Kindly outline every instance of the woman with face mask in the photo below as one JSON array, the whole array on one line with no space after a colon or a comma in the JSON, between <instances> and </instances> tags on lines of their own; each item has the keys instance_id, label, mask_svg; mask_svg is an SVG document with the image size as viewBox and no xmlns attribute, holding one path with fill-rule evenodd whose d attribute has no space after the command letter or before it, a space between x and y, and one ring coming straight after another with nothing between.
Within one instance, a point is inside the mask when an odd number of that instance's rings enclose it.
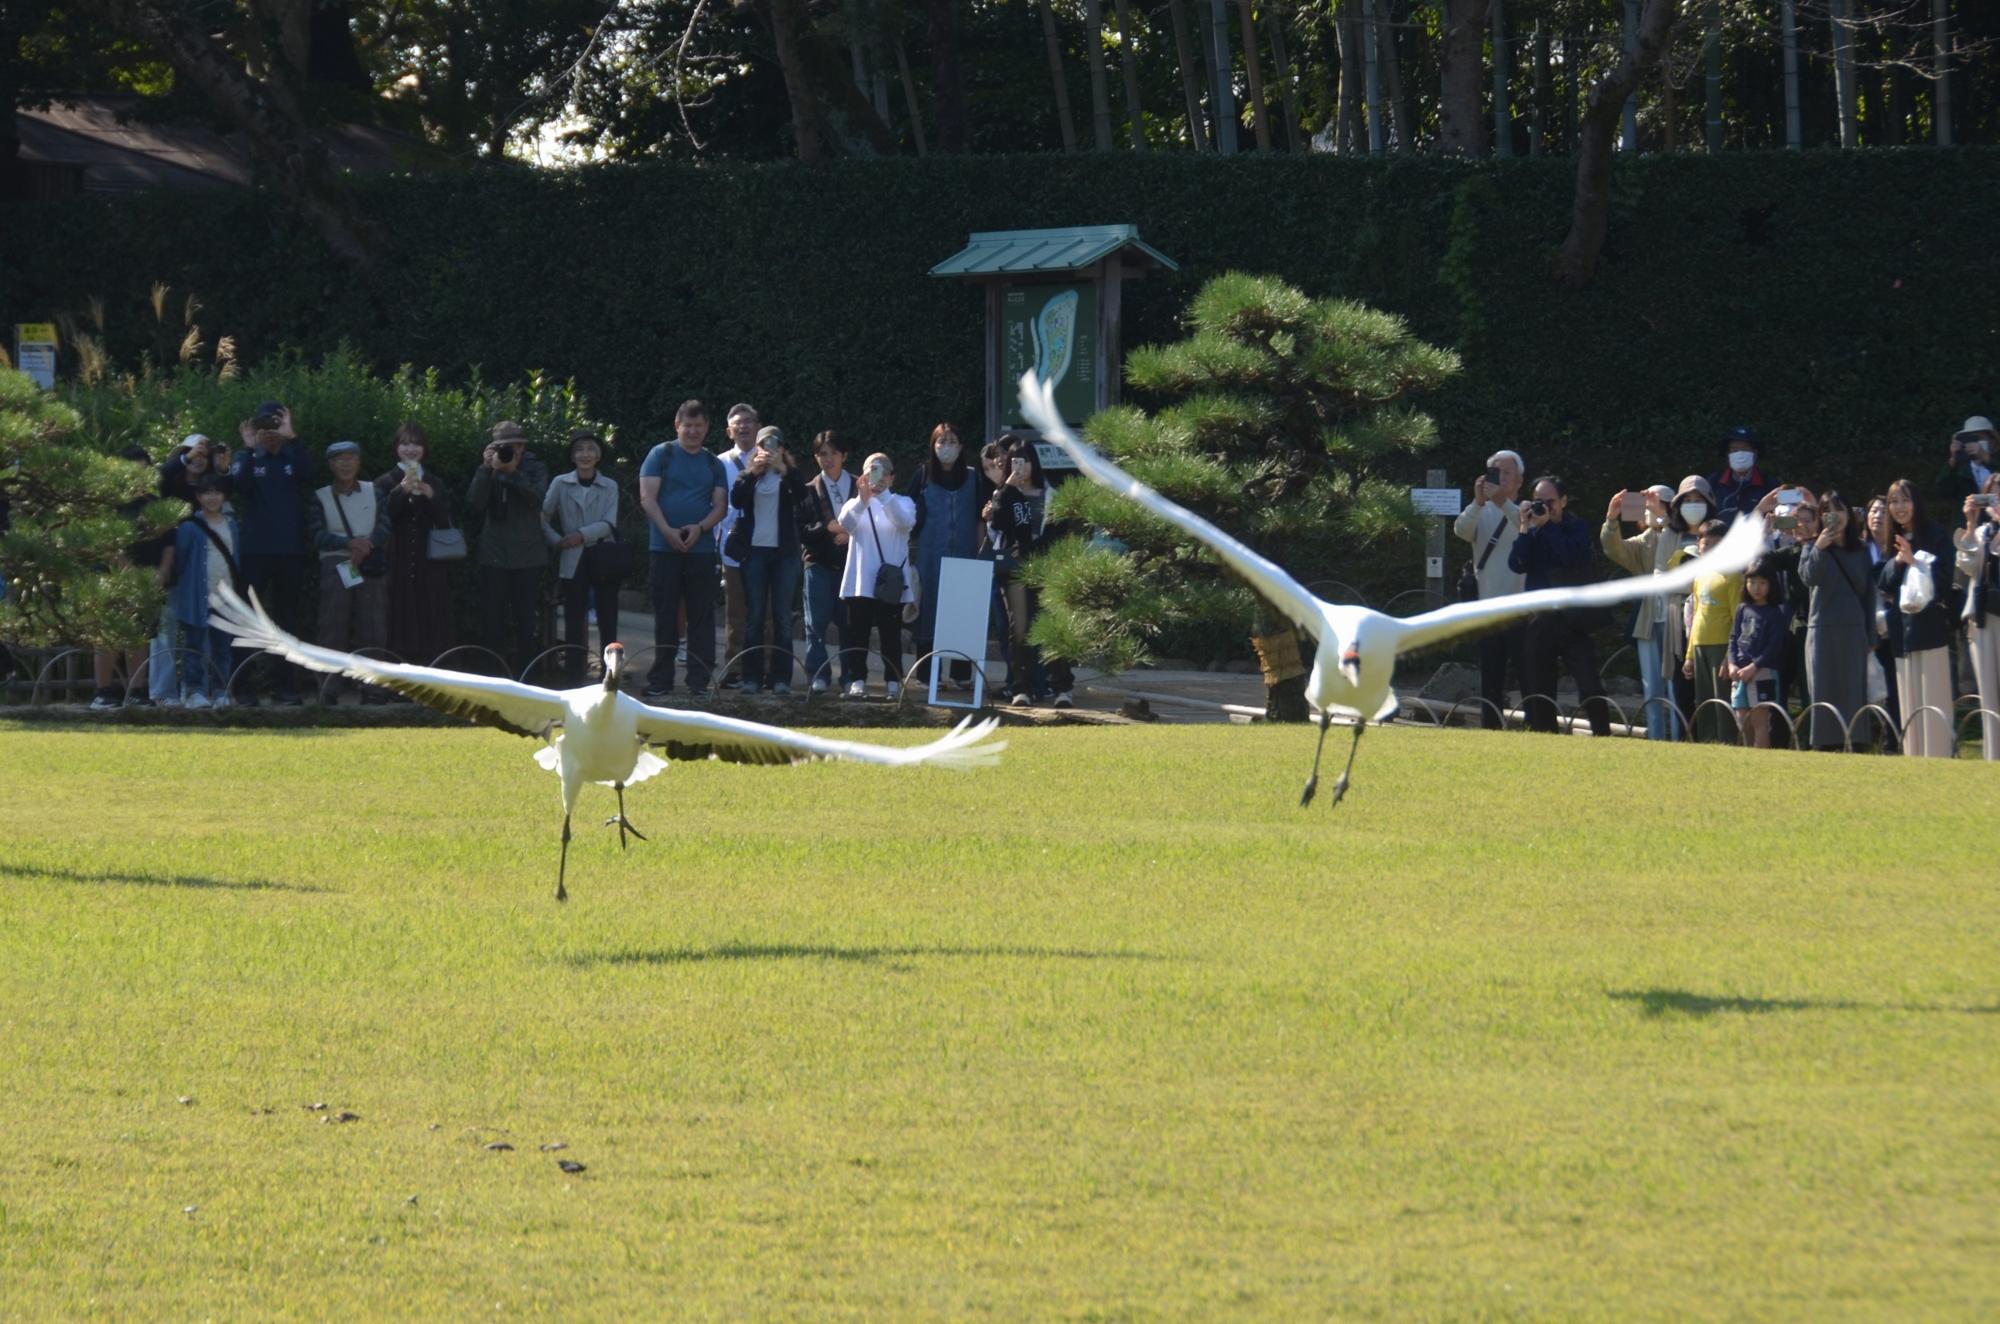
<instances>
[{"instance_id":1,"label":"woman with face mask","mask_svg":"<svg viewBox=\"0 0 2000 1324\"><path fill-rule=\"evenodd\" d=\"M1954 700L1949 655L1955 613L1951 609L1954 550L1948 535L1927 518L1912 482L1901 478L1891 485L1886 500L1893 550L1878 572L1878 586L1888 601L1892 649L1904 723L1903 753L1920 757L1952 757ZM1903 588L1927 556L1933 590L1930 601L1915 611L1907 609Z\"/></svg>"},{"instance_id":2,"label":"woman with face mask","mask_svg":"<svg viewBox=\"0 0 2000 1324\"><path fill-rule=\"evenodd\" d=\"M940 423L931 431L925 464L919 469L911 497L916 509L915 562L919 570L920 604L913 636L914 649L919 659L933 651L941 564L944 557L973 558L979 551L979 511L983 504L980 478L964 453L963 443L951 423ZM948 661L951 683L960 690L970 687L971 661L955 657Z\"/></svg>"},{"instance_id":3,"label":"woman with face mask","mask_svg":"<svg viewBox=\"0 0 2000 1324\"><path fill-rule=\"evenodd\" d=\"M387 649L403 661L426 666L455 645L447 570L449 562L430 558L430 531L452 527L447 485L428 462L428 440L425 428L414 422L404 422L395 435L396 464L374 481L386 506L389 522L387 593Z\"/></svg>"},{"instance_id":4,"label":"woman with face mask","mask_svg":"<svg viewBox=\"0 0 2000 1324\"><path fill-rule=\"evenodd\" d=\"M1968 649L1977 687L1982 718L1984 756L1987 761L2000 760L2000 471L1989 473L1978 492L1962 500L1963 527L1954 534L1957 567L1966 580L1965 601L1960 617L1967 635Z\"/></svg>"},{"instance_id":5,"label":"woman with face mask","mask_svg":"<svg viewBox=\"0 0 2000 1324\"><path fill-rule=\"evenodd\" d=\"M1645 490L1644 516L1639 533L1628 537L1623 532L1620 512L1630 492L1621 491L1611 499L1599 537L1607 558L1633 575L1663 574L1683 547L1692 546L1692 532L1680 512L1691 495L1705 519L1706 512L1700 489L1707 485L1697 476L1688 477L1678 492L1659 484ZM1673 663L1685 650L1681 605L1683 594L1640 599L1634 612L1630 634L1640 666L1647 737L1652 740L1674 740L1680 737L1680 724L1669 705L1672 698L1669 674L1678 669Z\"/></svg>"}]
</instances>

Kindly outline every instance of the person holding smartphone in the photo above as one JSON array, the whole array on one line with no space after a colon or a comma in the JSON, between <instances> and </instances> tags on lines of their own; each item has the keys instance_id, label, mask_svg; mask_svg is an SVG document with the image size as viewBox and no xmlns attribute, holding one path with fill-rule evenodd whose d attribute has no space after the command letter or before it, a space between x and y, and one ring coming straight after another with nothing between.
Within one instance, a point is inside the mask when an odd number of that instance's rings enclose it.
<instances>
[{"instance_id":1,"label":"person holding smartphone","mask_svg":"<svg viewBox=\"0 0 2000 1324\"><path fill-rule=\"evenodd\" d=\"M996 571L1008 617L1008 668L1005 688L1012 706L1025 706L1032 701L1048 702L1057 708L1072 708L1074 679L1070 664L1061 659L1045 659L1028 638L1033 618L1039 613L1038 593L1020 578L1019 565L1047 543L1047 481L1032 441L1011 435L994 461L999 483L982 512L982 520L997 540Z\"/></svg>"},{"instance_id":2,"label":"person holding smartphone","mask_svg":"<svg viewBox=\"0 0 2000 1324\"><path fill-rule=\"evenodd\" d=\"M1856 743L1872 738L1872 722L1853 722L1868 700L1868 669L1877 665L1872 654L1874 631L1875 576L1864 541L1863 521L1836 491L1828 491L1821 497L1818 533L1798 549L1797 574L1806 591L1805 667L1813 700L1805 745L1817 750L1840 750L1846 747L1850 722Z\"/></svg>"},{"instance_id":3,"label":"person holding smartphone","mask_svg":"<svg viewBox=\"0 0 2000 1324\"><path fill-rule=\"evenodd\" d=\"M430 558L431 531L452 527L447 483L430 463L428 435L420 423L404 421L394 435L395 464L375 479L375 486L387 508L389 521L388 572L386 576L388 650L402 661L428 666L456 644L447 562Z\"/></svg>"},{"instance_id":4,"label":"person holding smartphone","mask_svg":"<svg viewBox=\"0 0 2000 1324\"><path fill-rule=\"evenodd\" d=\"M1986 761L2000 761L2000 472L1989 472L1978 492L1963 499L1964 524L1954 535L1957 568L1966 580L1965 603L1961 614L1982 712L1983 750Z\"/></svg>"},{"instance_id":5,"label":"person holding smartphone","mask_svg":"<svg viewBox=\"0 0 2000 1324\"><path fill-rule=\"evenodd\" d=\"M1632 575L1664 575L1682 549L1692 544L1692 535L1669 503L1693 489L1688 485L1701 479L1684 480L1680 493L1659 484L1636 493L1623 489L1611 499L1600 534L1600 545L1609 559ZM1679 740L1681 724L1673 709L1670 677L1682 645L1681 595L1662 595L1640 599L1629 632L1640 667L1648 740ZM1639 532L1628 537L1623 530L1635 496L1641 498L1638 514Z\"/></svg>"},{"instance_id":6,"label":"person holding smartphone","mask_svg":"<svg viewBox=\"0 0 2000 1324\"><path fill-rule=\"evenodd\" d=\"M902 594L898 601L882 601L878 594L883 566L908 567L910 554L909 535L916 521L915 502L892 491L895 473L891 457L879 452L869 456L855 485L855 493L839 512L838 521L849 535L848 552L840 590L849 625L842 641L855 677L846 694L850 699L866 696L867 647L871 632L878 633L885 672L884 690L886 698L897 701L901 693L901 636L904 604L916 601L907 574L902 578Z\"/></svg>"},{"instance_id":7,"label":"person holding smartphone","mask_svg":"<svg viewBox=\"0 0 2000 1324\"><path fill-rule=\"evenodd\" d=\"M751 454L734 482L730 499L736 515L723 549L739 565L746 608L741 688L783 695L790 694L792 604L797 593L800 568L797 510L805 494L804 483L777 427L765 426L758 431Z\"/></svg>"},{"instance_id":8,"label":"person holding smartphone","mask_svg":"<svg viewBox=\"0 0 2000 1324\"><path fill-rule=\"evenodd\" d=\"M1514 451L1502 449L1487 457L1487 471L1473 482L1473 500L1457 517L1452 528L1456 537L1470 545L1470 566L1478 600L1484 600L1521 592L1524 579L1510 564L1510 555L1519 531L1520 512L1518 498L1525 471L1523 459ZM1526 627L1518 622L1481 635L1478 640L1482 725L1488 729L1503 729L1508 666L1518 681L1523 678L1523 643Z\"/></svg>"}]
</instances>

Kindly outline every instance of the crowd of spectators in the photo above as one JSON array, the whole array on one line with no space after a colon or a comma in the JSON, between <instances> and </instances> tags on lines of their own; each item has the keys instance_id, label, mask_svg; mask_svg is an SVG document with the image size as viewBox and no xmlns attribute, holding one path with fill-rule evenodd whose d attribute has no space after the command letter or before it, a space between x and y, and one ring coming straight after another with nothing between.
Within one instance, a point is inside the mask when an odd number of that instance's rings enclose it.
<instances>
[{"instance_id":1,"label":"crowd of spectators","mask_svg":"<svg viewBox=\"0 0 2000 1324\"><path fill-rule=\"evenodd\" d=\"M1638 662L1646 737L1771 744L1778 719L1793 725L1800 748L1839 750L1880 742L1915 756L1952 757L1960 689L1976 690L1985 758L2000 759L2000 476L2000 434L1989 419L1975 415L1952 436L1945 464L1926 487L1905 478L1861 502L1832 488L1778 479L1761 464L1755 431L1739 426L1723 437L1724 468L1611 496L1598 529L1571 510L1564 483L1552 475L1525 484L1526 465L1511 449L1492 454L1454 528L1472 550L1460 594L1481 597L1595 582L1608 570L1659 576L1712 549L1735 519L1754 512L1770 523L1769 550L1740 574L1697 575L1689 593L1646 597L1617 618ZM1543 613L1479 639L1480 708L1487 727L1504 725L1512 673L1528 729L1555 731L1558 670L1568 674L1594 733L1610 734L1612 722L1596 649L1597 612Z\"/></svg>"},{"instance_id":2,"label":"crowd of spectators","mask_svg":"<svg viewBox=\"0 0 2000 1324\"><path fill-rule=\"evenodd\" d=\"M92 709L155 703L200 708L304 702L314 691L304 672L269 656L239 665L226 636L207 627L207 594L223 582L255 592L283 628L328 647L427 664L459 652L449 663L573 685L590 677L603 646L619 639L619 590L639 569L638 547L619 533L625 502L601 435L579 430L568 439L569 470L551 477L517 422L497 422L462 490L432 466L425 429L407 422L393 436L394 465L371 480L363 476L363 446L346 438L313 450L298 437L290 410L273 400L240 425L237 448L196 433L175 444L158 471L158 493L189 505L172 533L132 545L131 560L155 572L165 601L150 649L96 655ZM945 557L983 557L995 563L994 610L1007 643L1006 702L1072 705L1069 669L1041 662L1027 635L1036 600L1015 570L1047 538L1046 481L1033 444L1010 433L985 446L976 467L949 423L933 429L922 468L904 485L887 453L871 454L851 473L847 440L831 429L813 437L809 467L748 403L728 410L725 446L710 451L707 409L691 399L676 410L673 440L650 447L637 469L637 510L643 519L656 642L643 693L651 700L674 694L680 667L690 696L720 688L788 695L795 674L793 612L803 583L805 677L812 692L865 697L871 657L881 660L883 695L900 697L906 626L919 658L933 653L940 568ZM450 563L469 559L477 579L478 648L463 649L454 618ZM940 659L945 689L971 689L973 658ZM545 598L560 607L560 643L549 648ZM359 703L390 702L393 695L359 686ZM126 458L151 468L151 457L135 446ZM320 693L333 699L344 682L328 681Z\"/></svg>"}]
</instances>

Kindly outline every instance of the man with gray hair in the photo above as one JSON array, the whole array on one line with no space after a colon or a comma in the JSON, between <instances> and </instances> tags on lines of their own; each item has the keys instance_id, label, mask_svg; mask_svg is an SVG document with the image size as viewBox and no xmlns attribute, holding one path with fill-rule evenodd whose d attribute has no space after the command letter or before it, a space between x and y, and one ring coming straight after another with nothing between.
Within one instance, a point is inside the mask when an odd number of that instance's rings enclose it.
<instances>
[{"instance_id":1,"label":"man with gray hair","mask_svg":"<svg viewBox=\"0 0 2000 1324\"><path fill-rule=\"evenodd\" d=\"M742 686L742 674L735 666L746 645L747 595L741 564L720 549L727 543L738 513L733 505L726 508L722 523L715 531L715 543L721 557L724 624L724 674L719 683L720 688L734 690ZM731 491L755 453L755 438L761 426L760 412L748 402L732 405L726 415L726 438L730 444L719 453L725 476L725 491Z\"/></svg>"},{"instance_id":2,"label":"man with gray hair","mask_svg":"<svg viewBox=\"0 0 2000 1324\"><path fill-rule=\"evenodd\" d=\"M1489 456L1485 473L1474 481L1474 501L1461 512L1454 523L1454 534L1471 546L1471 567L1477 586L1477 598L1482 600L1522 592L1524 576L1509 567L1509 556L1518 534L1519 512L1518 498L1526 466L1517 452L1502 449ZM1506 673L1510 660L1517 680L1523 676L1523 625L1518 622L1508 628L1487 633L1478 639L1482 724L1489 729L1502 729L1506 694Z\"/></svg>"}]
</instances>

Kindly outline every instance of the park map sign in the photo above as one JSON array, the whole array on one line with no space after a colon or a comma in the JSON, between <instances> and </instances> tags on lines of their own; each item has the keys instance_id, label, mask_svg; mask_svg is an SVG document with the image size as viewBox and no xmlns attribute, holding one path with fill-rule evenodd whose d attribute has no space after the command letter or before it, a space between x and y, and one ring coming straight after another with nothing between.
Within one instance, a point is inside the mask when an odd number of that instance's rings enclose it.
<instances>
[{"instance_id":1,"label":"park map sign","mask_svg":"<svg viewBox=\"0 0 2000 1324\"><path fill-rule=\"evenodd\" d=\"M1011 428L1026 427L1017 384L1021 374L1033 368L1040 378L1053 382L1057 408L1065 418L1079 421L1089 418L1098 409L1098 290L1094 280L1075 283L1015 286L1006 289L1001 306L1001 351L1006 409L1004 423Z\"/></svg>"}]
</instances>

